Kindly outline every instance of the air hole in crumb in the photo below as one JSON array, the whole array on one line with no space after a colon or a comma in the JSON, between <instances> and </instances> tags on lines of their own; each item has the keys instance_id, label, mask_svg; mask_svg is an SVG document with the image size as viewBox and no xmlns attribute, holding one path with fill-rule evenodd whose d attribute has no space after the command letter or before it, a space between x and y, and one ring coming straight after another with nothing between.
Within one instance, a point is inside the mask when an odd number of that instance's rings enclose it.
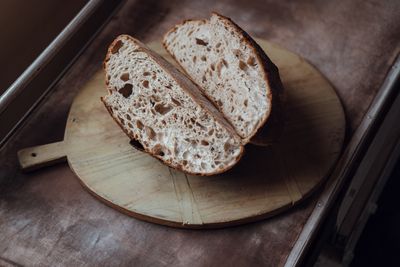
<instances>
[{"instance_id":1,"label":"air hole in crumb","mask_svg":"<svg viewBox=\"0 0 400 267\"><path fill-rule=\"evenodd\" d=\"M204 140L202 140L201 143L202 145L206 146L210 145L208 144L210 143Z\"/></svg>"},{"instance_id":2,"label":"air hole in crumb","mask_svg":"<svg viewBox=\"0 0 400 267\"><path fill-rule=\"evenodd\" d=\"M228 63L224 60L226 59L222 59L221 61L223 65L227 68L228 68Z\"/></svg>"},{"instance_id":3,"label":"air hole in crumb","mask_svg":"<svg viewBox=\"0 0 400 267\"><path fill-rule=\"evenodd\" d=\"M202 129L202 130L206 130L206 127L201 124L197 122L196 121L196 125Z\"/></svg>"},{"instance_id":4,"label":"air hole in crumb","mask_svg":"<svg viewBox=\"0 0 400 267\"><path fill-rule=\"evenodd\" d=\"M188 161L187 160L183 160L182 163L185 167L188 163Z\"/></svg>"},{"instance_id":5,"label":"air hole in crumb","mask_svg":"<svg viewBox=\"0 0 400 267\"><path fill-rule=\"evenodd\" d=\"M150 72L147 72L147 71L143 73L143 76L149 76L150 74Z\"/></svg>"},{"instance_id":6,"label":"air hole in crumb","mask_svg":"<svg viewBox=\"0 0 400 267\"><path fill-rule=\"evenodd\" d=\"M207 165L203 162L201 164L201 168L204 169L206 169Z\"/></svg>"},{"instance_id":7,"label":"air hole in crumb","mask_svg":"<svg viewBox=\"0 0 400 267\"><path fill-rule=\"evenodd\" d=\"M133 128L133 125L129 122L127 123L130 128Z\"/></svg>"},{"instance_id":8,"label":"air hole in crumb","mask_svg":"<svg viewBox=\"0 0 400 267\"><path fill-rule=\"evenodd\" d=\"M195 38L196 42L196 44L204 46L207 46L208 44L208 43L201 39L197 38Z\"/></svg>"},{"instance_id":9,"label":"air hole in crumb","mask_svg":"<svg viewBox=\"0 0 400 267\"><path fill-rule=\"evenodd\" d=\"M129 73L123 73L120 77L121 80L125 82L129 80Z\"/></svg>"},{"instance_id":10,"label":"air hole in crumb","mask_svg":"<svg viewBox=\"0 0 400 267\"><path fill-rule=\"evenodd\" d=\"M142 123L140 120L137 120L136 123L137 128L141 130L142 130L144 125Z\"/></svg>"},{"instance_id":11,"label":"air hole in crumb","mask_svg":"<svg viewBox=\"0 0 400 267\"><path fill-rule=\"evenodd\" d=\"M111 50L112 55L113 54L116 54L123 45L123 42L120 40L118 40L114 45Z\"/></svg>"},{"instance_id":12,"label":"air hole in crumb","mask_svg":"<svg viewBox=\"0 0 400 267\"><path fill-rule=\"evenodd\" d=\"M208 133L210 135L212 135L214 133L214 129L210 129Z\"/></svg>"},{"instance_id":13,"label":"air hole in crumb","mask_svg":"<svg viewBox=\"0 0 400 267\"><path fill-rule=\"evenodd\" d=\"M205 58L207 57L203 55L202 57L201 55L201 60L204 61L208 60Z\"/></svg>"},{"instance_id":14,"label":"air hole in crumb","mask_svg":"<svg viewBox=\"0 0 400 267\"><path fill-rule=\"evenodd\" d=\"M124 96L126 98L128 98L132 93L132 88L133 88L132 84L125 84L123 88L119 89L118 92Z\"/></svg>"},{"instance_id":15,"label":"air hole in crumb","mask_svg":"<svg viewBox=\"0 0 400 267\"><path fill-rule=\"evenodd\" d=\"M221 100L217 100L216 103L219 107L222 107L223 104Z\"/></svg>"},{"instance_id":16,"label":"air hole in crumb","mask_svg":"<svg viewBox=\"0 0 400 267\"><path fill-rule=\"evenodd\" d=\"M125 114L127 115L125 116L127 120L131 120L131 118L129 114Z\"/></svg>"},{"instance_id":17,"label":"air hole in crumb","mask_svg":"<svg viewBox=\"0 0 400 267\"><path fill-rule=\"evenodd\" d=\"M211 64L211 70L214 71L215 71L215 65L213 64Z\"/></svg>"},{"instance_id":18,"label":"air hole in crumb","mask_svg":"<svg viewBox=\"0 0 400 267\"><path fill-rule=\"evenodd\" d=\"M216 48L219 48L221 45L221 43L217 43L216 46Z\"/></svg>"},{"instance_id":19,"label":"air hole in crumb","mask_svg":"<svg viewBox=\"0 0 400 267\"><path fill-rule=\"evenodd\" d=\"M188 156L189 152L187 151L185 151L182 155L183 159L187 160L189 155Z\"/></svg>"},{"instance_id":20,"label":"air hole in crumb","mask_svg":"<svg viewBox=\"0 0 400 267\"><path fill-rule=\"evenodd\" d=\"M193 62L195 63L197 58L195 55L193 58Z\"/></svg>"},{"instance_id":21,"label":"air hole in crumb","mask_svg":"<svg viewBox=\"0 0 400 267\"><path fill-rule=\"evenodd\" d=\"M227 152L233 149L232 145L230 143L226 143L225 142L224 147L225 152Z\"/></svg>"},{"instance_id":22,"label":"air hole in crumb","mask_svg":"<svg viewBox=\"0 0 400 267\"><path fill-rule=\"evenodd\" d=\"M172 89L172 84L169 84L164 87L167 87L165 88Z\"/></svg>"},{"instance_id":23,"label":"air hole in crumb","mask_svg":"<svg viewBox=\"0 0 400 267\"><path fill-rule=\"evenodd\" d=\"M245 71L245 69L246 71L248 67L246 63L241 60L239 62L239 67L240 69Z\"/></svg>"},{"instance_id":24,"label":"air hole in crumb","mask_svg":"<svg viewBox=\"0 0 400 267\"><path fill-rule=\"evenodd\" d=\"M248 99L244 100L244 106L247 107L248 105L248 100L246 100Z\"/></svg>"},{"instance_id":25,"label":"air hole in crumb","mask_svg":"<svg viewBox=\"0 0 400 267\"><path fill-rule=\"evenodd\" d=\"M158 144L154 146L153 151L154 154L162 157L165 155L165 151L164 153L163 148L160 144Z\"/></svg>"},{"instance_id":26,"label":"air hole in crumb","mask_svg":"<svg viewBox=\"0 0 400 267\"><path fill-rule=\"evenodd\" d=\"M151 140L155 140L156 134L154 130L150 127L147 126L145 129L147 135Z\"/></svg>"},{"instance_id":27,"label":"air hole in crumb","mask_svg":"<svg viewBox=\"0 0 400 267\"><path fill-rule=\"evenodd\" d=\"M38 155L34 152L32 153L31 154L32 157L36 157Z\"/></svg>"},{"instance_id":28,"label":"air hole in crumb","mask_svg":"<svg viewBox=\"0 0 400 267\"><path fill-rule=\"evenodd\" d=\"M202 82L206 82L207 80L205 76L206 75L203 75L202 80Z\"/></svg>"},{"instance_id":29,"label":"air hole in crumb","mask_svg":"<svg viewBox=\"0 0 400 267\"><path fill-rule=\"evenodd\" d=\"M177 106L181 106L181 103L177 100L175 98L171 97L171 101Z\"/></svg>"},{"instance_id":30,"label":"air hole in crumb","mask_svg":"<svg viewBox=\"0 0 400 267\"><path fill-rule=\"evenodd\" d=\"M164 115L171 111L173 108L173 107L168 105L164 105L160 103L161 104L156 104L154 107L155 111L162 115Z\"/></svg>"},{"instance_id":31,"label":"air hole in crumb","mask_svg":"<svg viewBox=\"0 0 400 267\"><path fill-rule=\"evenodd\" d=\"M247 64L251 66L255 66L256 65L256 61L254 57L252 56L250 56L247 61Z\"/></svg>"},{"instance_id":32,"label":"air hole in crumb","mask_svg":"<svg viewBox=\"0 0 400 267\"><path fill-rule=\"evenodd\" d=\"M144 80L143 83L142 83L145 88L149 88L149 82L146 80Z\"/></svg>"}]
</instances>

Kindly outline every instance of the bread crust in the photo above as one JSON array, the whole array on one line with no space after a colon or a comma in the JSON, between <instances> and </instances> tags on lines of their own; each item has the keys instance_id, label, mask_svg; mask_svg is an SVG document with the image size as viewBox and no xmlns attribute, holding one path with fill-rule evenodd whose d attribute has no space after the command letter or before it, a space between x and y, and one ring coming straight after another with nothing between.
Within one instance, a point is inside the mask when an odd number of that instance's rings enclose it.
<instances>
[{"instance_id":1,"label":"bread crust","mask_svg":"<svg viewBox=\"0 0 400 267\"><path fill-rule=\"evenodd\" d=\"M235 31L239 36L243 36L242 41L248 44L253 51L259 64L262 66L264 79L270 90L266 93L267 100L271 106L270 110L264 114L262 118L251 134L246 138L242 138L244 144L250 142L256 145L267 146L277 141L283 129L283 115L281 102L283 98L284 88L280 79L279 70L276 65L272 62L263 50L250 36L250 35L241 28L229 18L219 14L216 12L212 12L212 14L218 16L230 29ZM163 36L163 45L168 52L187 74L185 69L169 49L166 43L166 37L172 32L176 31L176 29L187 22L200 21L205 23L208 21L203 19L204 20L185 20L182 22L177 24ZM226 116L221 109L205 91L204 93L207 97L222 114L226 120ZM272 121L268 122L270 117Z\"/></svg>"},{"instance_id":2,"label":"bread crust","mask_svg":"<svg viewBox=\"0 0 400 267\"><path fill-rule=\"evenodd\" d=\"M148 54L154 61L158 63L160 67L172 77L179 85L192 99L195 102L219 123L223 127L229 131L238 141L240 144L240 153L234 160L231 165L225 167L225 168L209 173L193 172L186 170L180 165L173 164L172 162L165 160L153 152L144 147L144 151L170 167L188 174L194 175L209 176L225 172L234 167L243 155L244 151L244 147L240 142L240 138L228 122L223 118L222 114L212 112L209 107L206 106L208 102L201 101L200 90L197 88L189 88L197 86L193 82L167 62L167 61L136 39L128 35L119 35L110 45L103 63L103 67L105 71L105 82L110 95L112 90L109 85L109 80L107 72L107 65L112 53L111 51L117 42L122 39L132 42L138 45L142 51ZM111 107L107 105L107 104L102 96L101 100L114 120L120 127L127 136L131 139L141 143L137 138L126 129L119 121L114 114ZM222 118L218 118L219 114Z\"/></svg>"}]
</instances>

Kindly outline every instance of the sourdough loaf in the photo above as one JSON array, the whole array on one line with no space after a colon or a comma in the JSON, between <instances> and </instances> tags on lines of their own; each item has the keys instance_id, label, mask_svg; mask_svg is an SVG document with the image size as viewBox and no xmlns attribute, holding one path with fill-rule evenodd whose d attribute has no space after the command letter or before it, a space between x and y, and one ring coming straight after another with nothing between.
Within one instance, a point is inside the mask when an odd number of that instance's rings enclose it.
<instances>
[{"instance_id":1,"label":"sourdough loaf","mask_svg":"<svg viewBox=\"0 0 400 267\"><path fill-rule=\"evenodd\" d=\"M245 143L251 141L256 144L267 145L276 140L282 128L282 121L280 109L280 99L283 92L283 87L280 80L278 68L274 65L265 53L251 37L230 19L214 12L209 20L187 20L177 25L165 34L163 42L165 48L183 69L222 113ZM272 117L271 121L266 124L268 117Z\"/></svg>"},{"instance_id":2,"label":"sourdough loaf","mask_svg":"<svg viewBox=\"0 0 400 267\"><path fill-rule=\"evenodd\" d=\"M172 167L191 174L210 175L225 171L233 166L240 158L243 152L242 141L232 127L219 112L201 93L195 84L164 59L152 51L139 41L127 35L120 35L109 47L104 64L108 89L109 93L101 99L109 112L125 133L132 139L138 141L145 151Z\"/></svg>"}]
</instances>

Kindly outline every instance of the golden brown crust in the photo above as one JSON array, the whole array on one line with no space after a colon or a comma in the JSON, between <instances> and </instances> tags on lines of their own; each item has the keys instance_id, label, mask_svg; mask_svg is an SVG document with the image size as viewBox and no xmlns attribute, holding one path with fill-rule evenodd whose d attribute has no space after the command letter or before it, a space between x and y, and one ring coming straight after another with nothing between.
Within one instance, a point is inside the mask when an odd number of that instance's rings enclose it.
<instances>
[{"instance_id":1,"label":"golden brown crust","mask_svg":"<svg viewBox=\"0 0 400 267\"><path fill-rule=\"evenodd\" d=\"M263 76L270 89L267 95L267 101L269 101L271 105L270 111L264 115L262 119L252 133L248 137L244 139L244 144L250 142L254 144L266 146L277 141L283 129L283 115L281 111L281 101L283 97L284 88L280 79L279 71L263 50L250 36L250 35L241 28L229 18L215 12L211 12L222 19L239 35L243 36L242 42L249 44L257 58L258 61L263 68ZM163 45L168 52L181 67L186 72L183 67L172 52L168 48L165 41L168 34L174 31L180 26L188 22L196 21L194 20L186 20L176 25L163 36ZM215 107L219 109L226 119L226 116L219 107L206 92L204 92L208 99L213 102ZM200 20L206 22L208 20Z\"/></svg>"},{"instance_id":2,"label":"golden brown crust","mask_svg":"<svg viewBox=\"0 0 400 267\"><path fill-rule=\"evenodd\" d=\"M141 49L145 52L163 68L166 72L170 74L172 78L176 81L187 94L211 116L225 128L232 133L237 136L233 129L228 128L224 127L224 123L221 123L220 119L215 116L210 110L201 103L191 91L187 89L179 83L180 77L175 76L173 72L173 67L169 66L169 63L148 48L138 40L128 35L120 35L112 42L108 49L103 65L104 71L106 69L108 61L111 56L111 51L114 46L121 38L125 38L139 45ZM233 164L224 168L211 173L206 173L192 172L185 170L179 165L173 165L172 162L165 160L153 152L149 150L144 147L144 151L159 160L163 163L177 170L193 175L209 176L225 172L235 166L242 156L244 152L244 148L243 145L240 145L240 152L238 156L233 163ZM110 106L108 106L103 97L100 98L107 110L114 120L128 137L132 140L142 143L136 137L125 128L115 116ZM109 86L109 81L107 76L107 72L105 71L105 78L108 91L110 94L112 89Z\"/></svg>"}]
</instances>

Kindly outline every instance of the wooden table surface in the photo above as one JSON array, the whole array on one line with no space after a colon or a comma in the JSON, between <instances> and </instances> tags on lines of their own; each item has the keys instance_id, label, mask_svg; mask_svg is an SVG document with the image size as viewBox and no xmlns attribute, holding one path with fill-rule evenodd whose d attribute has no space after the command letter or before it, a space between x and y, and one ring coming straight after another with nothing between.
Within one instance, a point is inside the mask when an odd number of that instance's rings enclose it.
<instances>
[{"instance_id":1,"label":"wooden table surface","mask_svg":"<svg viewBox=\"0 0 400 267\"><path fill-rule=\"evenodd\" d=\"M0 153L0 265L81 266L101 265L106 266L128 265L133 266L278 266L283 265L315 205L319 193L289 211L267 220L242 226L216 230L184 230L151 224L128 217L102 204L84 191L66 164L52 167L29 174L21 173L17 164L16 151L25 147L62 140L68 110L73 98L82 86L100 67L108 44L120 33L130 34L146 42L159 39L164 32L182 19L208 17L212 9L231 17L253 36L265 38L301 55L318 68L331 82L336 89L345 107L348 124L348 138L354 132L379 88L400 48L400 1L163 1L127 1L67 73L52 92Z\"/></svg>"}]
</instances>

